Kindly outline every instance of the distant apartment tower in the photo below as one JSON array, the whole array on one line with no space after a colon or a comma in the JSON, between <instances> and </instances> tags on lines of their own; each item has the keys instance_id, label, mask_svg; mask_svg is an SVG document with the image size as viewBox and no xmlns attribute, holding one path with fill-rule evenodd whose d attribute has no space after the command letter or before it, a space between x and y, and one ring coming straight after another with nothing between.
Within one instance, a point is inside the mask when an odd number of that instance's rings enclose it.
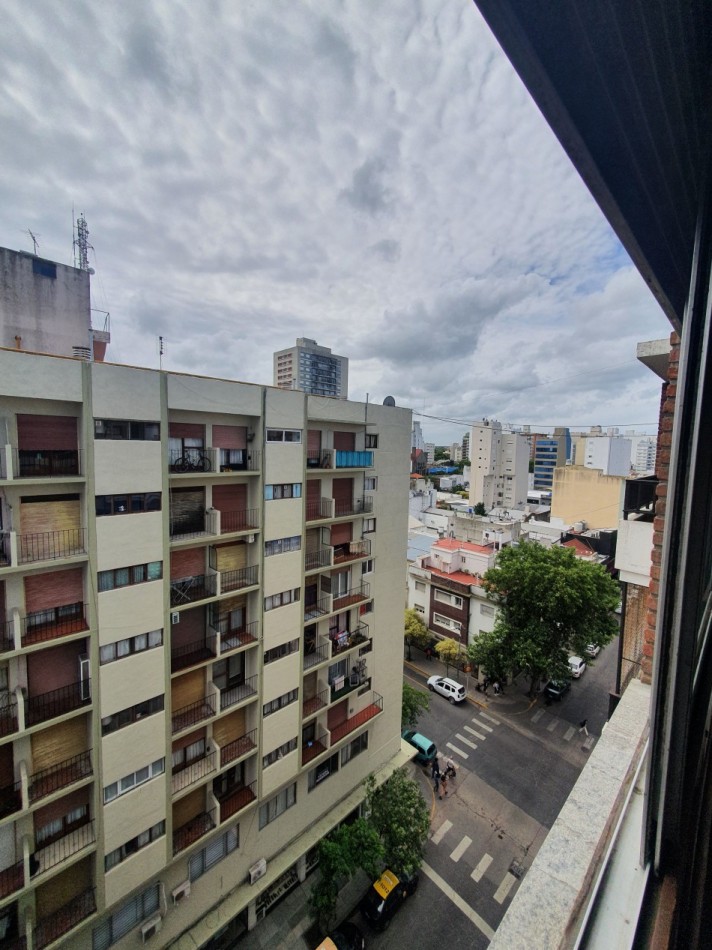
<instances>
[{"instance_id":1,"label":"distant apartment tower","mask_svg":"<svg viewBox=\"0 0 712 950\"><path fill-rule=\"evenodd\" d=\"M570 455L571 439L568 428L559 427L554 430L553 436L537 439L535 448L534 465L534 489L549 491L553 489L554 479L554 469L566 465Z\"/></svg>"},{"instance_id":2,"label":"distant apartment tower","mask_svg":"<svg viewBox=\"0 0 712 950\"><path fill-rule=\"evenodd\" d=\"M470 459L470 454L469 456L470 448L470 433L468 432L463 436L462 443L462 455L463 459Z\"/></svg>"},{"instance_id":3,"label":"distant apartment tower","mask_svg":"<svg viewBox=\"0 0 712 950\"><path fill-rule=\"evenodd\" d=\"M462 447L460 443L454 442L456 443L452 443L450 450L450 458L453 463L457 463L461 461L463 457L462 451Z\"/></svg>"},{"instance_id":4,"label":"distant apartment tower","mask_svg":"<svg viewBox=\"0 0 712 950\"><path fill-rule=\"evenodd\" d=\"M435 443L424 443L424 451L426 455L427 463L429 465L433 465L435 461Z\"/></svg>"},{"instance_id":5,"label":"distant apartment tower","mask_svg":"<svg viewBox=\"0 0 712 950\"><path fill-rule=\"evenodd\" d=\"M502 430L501 423L494 420L484 420L472 427L471 446L470 500L473 505L482 502L487 512L496 507L512 508L525 505L527 499L529 447L525 436Z\"/></svg>"},{"instance_id":6,"label":"distant apartment tower","mask_svg":"<svg viewBox=\"0 0 712 950\"><path fill-rule=\"evenodd\" d=\"M416 421L413 425L411 436L411 450L424 451L425 445L421 424Z\"/></svg>"},{"instance_id":7,"label":"distant apartment tower","mask_svg":"<svg viewBox=\"0 0 712 950\"><path fill-rule=\"evenodd\" d=\"M274 385L282 389L299 390L310 394L348 399L348 358L332 354L331 349L317 344L315 340L307 338L298 338L294 347L275 352L273 356Z\"/></svg>"},{"instance_id":8,"label":"distant apartment tower","mask_svg":"<svg viewBox=\"0 0 712 950\"><path fill-rule=\"evenodd\" d=\"M651 473L655 471L656 453L656 441L655 437L636 437L631 440L633 444L631 459L632 468L635 472L642 473Z\"/></svg>"},{"instance_id":9,"label":"distant apartment tower","mask_svg":"<svg viewBox=\"0 0 712 950\"><path fill-rule=\"evenodd\" d=\"M585 439L583 467L598 469L605 475L626 476L630 474L631 464L631 440L616 436L606 436Z\"/></svg>"}]
</instances>

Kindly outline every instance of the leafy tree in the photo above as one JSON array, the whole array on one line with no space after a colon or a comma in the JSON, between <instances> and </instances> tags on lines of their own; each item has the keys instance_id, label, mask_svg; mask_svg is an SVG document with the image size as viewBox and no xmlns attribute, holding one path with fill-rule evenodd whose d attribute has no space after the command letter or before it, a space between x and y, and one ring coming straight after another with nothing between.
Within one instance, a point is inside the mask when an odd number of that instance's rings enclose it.
<instances>
[{"instance_id":1,"label":"leafy tree","mask_svg":"<svg viewBox=\"0 0 712 950\"><path fill-rule=\"evenodd\" d=\"M417 724L418 719L422 712L428 712L430 698L428 694L409 685L405 682L403 686L401 729L414 728Z\"/></svg>"},{"instance_id":2,"label":"leafy tree","mask_svg":"<svg viewBox=\"0 0 712 950\"><path fill-rule=\"evenodd\" d=\"M456 665L461 652L460 644L452 638L446 638L441 640L436 644L435 649L440 659L447 664Z\"/></svg>"},{"instance_id":3,"label":"leafy tree","mask_svg":"<svg viewBox=\"0 0 712 950\"><path fill-rule=\"evenodd\" d=\"M578 559L571 550L563 547L546 548L534 542L523 542L515 547L506 547L500 551L495 566L485 573L482 584L490 599L498 602L499 609L493 632L480 634L467 650L471 660L485 669L491 676L502 679L509 674L521 669L531 681L530 696L545 676L562 677L568 674L568 656L573 653L583 655L588 643L603 646L612 640L617 631L617 623L611 612L619 600L619 586L600 565Z\"/></svg>"},{"instance_id":4,"label":"leafy tree","mask_svg":"<svg viewBox=\"0 0 712 950\"><path fill-rule=\"evenodd\" d=\"M428 808L417 783L409 778L405 769L401 768L396 770L384 784L378 788L372 775L366 781L369 821L378 833L384 848L384 857L387 864L396 874L410 874L419 868L422 862L430 823Z\"/></svg>"},{"instance_id":5,"label":"leafy tree","mask_svg":"<svg viewBox=\"0 0 712 950\"><path fill-rule=\"evenodd\" d=\"M426 649L430 640L430 635L428 629L418 613L413 607L405 610L404 636L408 649L408 659L411 659L410 650L412 644L422 649Z\"/></svg>"},{"instance_id":6,"label":"leafy tree","mask_svg":"<svg viewBox=\"0 0 712 950\"><path fill-rule=\"evenodd\" d=\"M339 891L347 879L351 877L360 866L371 878L377 875L383 859L384 849L376 828L366 819L360 818L351 824L339 826L319 843L319 880L312 888L309 898L310 915L324 931L328 930L336 905Z\"/></svg>"},{"instance_id":7,"label":"leafy tree","mask_svg":"<svg viewBox=\"0 0 712 950\"><path fill-rule=\"evenodd\" d=\"M483 502L478 502L474 507L474 514L480 516L484 516L487 514L485 506Z\"/></svg>"}]
</instances>

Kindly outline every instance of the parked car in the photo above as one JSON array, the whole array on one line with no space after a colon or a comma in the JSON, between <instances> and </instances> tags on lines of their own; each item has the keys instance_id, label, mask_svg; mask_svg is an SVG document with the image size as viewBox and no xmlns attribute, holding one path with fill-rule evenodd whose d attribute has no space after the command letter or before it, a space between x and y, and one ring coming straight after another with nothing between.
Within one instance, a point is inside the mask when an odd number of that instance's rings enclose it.
<instances>
[{"instance_id":1,"label":"parked car","mask_svg":"<svg viewBox=\"0 0 712 950\"><path fill-rule=\"evenodd\" d=\"M570 656L568 660L569 667L573 678L579 678L584 672L586 668L586 662L580 656Z\"/></svg>"},{"instance_id":2,"label":"parked car","mask_svg":"<svg viewBox=\"0 0 712 950\"><path fill-rule=\"evenodd\" d=\"M419 751L415 757L415 761L423 764L428 765L437 757L437 747L433 742L423 735L412 730L404 730L401 737Z\"/></svg>"},{"instance_id":3,"label":"parked car","mask_svg":"<svg viewBox=\"0 0 712 950\"><path fill-rule=\"evenodd\" d=\"M384 930L390 925L392 917L408 896L414 893L417 887L419 878L418 873L408 876L404 875L398 876L391 870L386 870L377 881L372 884L360 903L360 909L364 917L375 929Z\"/></svg>"},{"instance_id":4,"label":"parked car","mask_svg":"<svg viewBox=\"0 0 712 950\"><path fill-rule=\"evenodd\" d=\"M466 694L465 687L449 677L443 677L435 675L430 677L427 681L428 688L432 691L435 691L446 697L453 704L464 700Z\"/></svg>"},{"instance_id":5,"label":"parked car","mask_svg":"<svg viewBox=\"0 0 712 950\"><path fill-rule=\"evenodd\" d=\"M601 647L596 644L591 643L587 645L585 653L594 659L600 651Z\"/></svg>"},{"instance_id":6,"label":"parked car","mask_svg":"<svg viewBox=\"0 0 712 950\"><path fill-rule=\"evenodd\" d=\"M546 695L551 699L560 700L570 687L570 680L566 679L562 680L557 680L551 679L545 688Z\"/></svg>"},{"instance_id":7,"label":"parked car","mask_svg":"<svg viewBox=\"0 0 712 950\"><path fill-rule=\"evenodd\" d=\"M329 934L319 945L315 950L364 950L366 943L362 932L357 925L349 921L345 921L334 931Z\"/></svg>"}]
</instances>

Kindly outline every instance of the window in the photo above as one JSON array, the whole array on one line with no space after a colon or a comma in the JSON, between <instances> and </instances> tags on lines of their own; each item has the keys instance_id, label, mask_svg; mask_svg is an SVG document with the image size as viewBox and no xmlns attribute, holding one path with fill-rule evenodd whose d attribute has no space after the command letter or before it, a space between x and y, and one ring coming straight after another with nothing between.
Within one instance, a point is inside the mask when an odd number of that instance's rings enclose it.
<instances>
[{"instance_id":1,"label":"window","mask_svg":"<svg viewBox=\"0 0 712 950\"><path fill-rule=\"evenodd\" d=\"M100 664L103 665L146 650L162 646L163 642L163 629L141 634L100 647Z\"/></svg>"},{"instance_id":2,"label":"window","mask_svg":"<svg viewBox=\"0 0 712 950\"><path fill-rule=\"evenodd\" d=\"M302 493L302 487L301 483L288 483L284 484L271 484L265 485L265 500L274 500L292 498L300 498Z\"/></svg>"},{"instance_id":3,"label":"window","mask_svg":"<svg viewBox=\"0 0 712 950\"><path fill-rule=\"evenodd\" d=\"M425 608L421 605L416 604L414 608L418 613L423 614L425 613Z\"/></svg>"},{"instance_id":4,"label":"window","mask_svg":"<svg viewBox=\"0 0 712 950\"><path fill-rule=\"evenodd\" d=\"M415 590L420 592L424 592L426 588L425 582L415 581Z\"/></svg>"},{"instance_id":5,"label":"window","mask_svg":"<svg viewBox=\"0 0 712 950\"><path fill-rule=\"evenodd\" d=\"M290 552L301 550L301 537L299 535L265 542L265 557Z\"/></svg>"},{"instance_id":6,"label":"window","mask_svg":"<svg viewBox=\"0 0 712 950\"><path fill-rule=\"evenodd\" d=\"M293 689L263 705L263 714L265 717L297 701L299 690L297 689Z\"/></svg>"},{"instance_id":7,"label":"window","mask_svg":"<svg viewBox=\"0 0 712 950\"><path fill-rule=\"evenodd\" d=\"M156 883L118 908L110 917L93 930L92 950L105 950L119 940L138 924L158 911L160 898L160 884Z\"/></svg>"},{"instance_id":8,"label":"window","mask_svg":"<svg viewBox=\"0 0 712 950\"><path fill-rule=\"evenodd\" d=\"M98 588L100 592L160 579L162 575L162 561L157 561L139 565L102 571L98 572Z\"/></svg>"},{"instance_id":9,"label":"window","mask_svg":"<svg viewBox=\"0 0 712 950\"><path fill-rule=\"evenodd\" d=\"M377 491L377 486L378 478L375 476L366 476L364 479L364 491Z\"/></svg>"},{"instance_id":10,"label":"window","mask_svg":"<svg viewBox=\"0 0 712 950\"><path fill-rule=\"evenodd\" d=\"M371 533L376 530L376 517L370 518L365 518L363 522L363 534Z\"/></svg>"},{"instance_id":11,"label":"window","mask_svg":"<svg viewBox=\"0 0 712 950\"><path fill-rule=\"evenodd\" d=\"M302 442L302 431L294 429L276 429L268 428L266 431L266 442L271 443L280 442L296 444Z\"/></svg>"},{"instance_id":12,"label":"window","mask_svg":"<svg viewBox=\"0 0 712 950\"><path fill-rule=\"evenodd\" d=\"M338 771L339 765L339 754L337 752L308 773L308 790L311 791L319 784Z\"/></svg>"},{"instance_id":13,"label":"window","mask_svg":"<svg viewBox=\"0 0 712 950\"><path fill-rule=\"evenodd\" d=\"M164 696L160 695L103 718L101 721L103 737L148 716L163 711L164 707Z\"/></svg>"},{"instance_id":14,"label":"window","mask_svg":"<svg viewBox=\"0 0 712 950\"><path fill-rule=\"evenodd\" d=\"M147 830L110 852L105 857L105 872L107 872L147 845L157 840L165 834L165 821L162 820Z\"/></svg>"},{"instance_id":15,"label":"window","mask_svg":"<svg viewBox=\"0 0 712 950\"><path fill-rule=\"evenodd\" d=\"M94 433L95 439L126 440L157 441L160 439L160 422L148 422L124 420L94 419Z\"/></svg>"},{"instance_id":16,"label":"window","mask_svg":"<svg viewBox=\"0 0 712 950\"><path fill-rule=\"evenodd\" d=\"M286 591L266 597L264 601L264 610L268 611L300 600L300 588L296 588L291 590Z\"/></svg>"},{"instance_id":17,"label":"window","mask_svg":"<svg viewBox=\"0 0 712 950\"><path fill-rule=\"evenodd\" d=\"M297 796L297 787L295 782L278 793L261 807L259 811L259 829L261 830L290 808L296 804Z\"/></svg>"},{"instance_id":18,"label":"window","mask_svg":"<svg viewBox=\"0 0 712 950\"><path fill-rule=\"evenodd\" d=\"M35 257L32 261L32 266L33 274L36 275L52 279L56 279L56 263Z\"/></svg>"},{"instance_id":19,"label":"window","mask_svg":"<svg viewBox=\"0 0 712 950\"><path fill-rule=\"evenodd\" d=\"M495 612L495 608L491 605L481 604L480 609L481 614L489 616L494 616Z\"/></svg>"},{"instance_id":20,"label":"window","mask_svg":"<svg viewBox=\"0 0 712 950\"><path fill-rule=\"evenodd\" d=\"M368 732L365 732L353 740L341 750L341 765L342 767L353 758L368 749Z\"/></svg>"},{"instance_id":21,"label":"window","mask_svg":"<svg viewBox=\"0 0 712 950\"><path fill-rule=\"evenodd\" d=\"M297 746L297 738L294 737L281 745L263 757L263 768L265 768L284 757L284 755L288 754L296 750Z\"/></svg>"},{"instance_id":22,"label":"window","mask_svg":"<svg viewBox=\"0 0 712 950\"><path fill-rule=\"evenodd\" d=\"M378 435L371 433L366 433L365 438L365 449L374 449L378 447Z\"/></svg>"},{"instance_id":23,"label":"window","mask_svg":"<svg viewBox=\"0 0 712 950\"><path fill-rule=\"evenodd\" d=\"M165 769L165 758L162 758L145 767L118 780L104 787L103 794L105 804L143 784L152 778L164 773Z\"/></svg>"},{"instance_id":24,"label":"window","mask_svg":"<svg viewBox=\"0 0 712 950\"><path fill-rule=\"evenodd\" d=\"M239 825L236 825L221 836L214 840L199 852L191 857L189 861L189 878L192 883L239 847Z\"/></svg>"},{"instance_id":25,"label":"window","mask_svg":"<svg viewBox=\"0 0 712 950\"><path fill-rule=\"evenodd\" d=\"M103 516L154 511L161 511L161 493L153 492L151 493L139 493L112 495L100 495L95 497L95 508L97 517Z\"/></svg>"},{"instance_id":26,"label":"window","mask_svg":"<svg viewBox=\"0 0 712 950\"><path fill-rule=\"evenodd\" d=\"M264 652L264 661L265 665L299 650L300 639L294 639Z\"/></svg>"},{"instance_id":27,"label":"window","mask_svg":"<svg viewBox=\"0 0 712 950\"><path fill-rule=\"evenodd\" d=\"M440 602L448 604L459 609L463 608L463 598L457 595L451 594L442 590L436 589L434 592L434 599ZM417 582L416 584L416 590L417 588Z\"/></svg>"},{"instance_id":28,"label":"window","mask_svg":"<svg viewBox=\"0 0 712 950\"><path fill-rule=\"evenodd\" d=\"M187 767L194 761L201 759L205 756L206 746L206 740L204 737L181 748L172 750L172 773L175 773Z\"/></svg>"},{"instance_id":29,"label":"window","mask_svg":"<svg viewBox=\"0 0 712 950\"><path fill-rule=\"evenodd\" d=\"M374 572L374 559L369 557L362 565L362 576Z\"/></svg>"},{"instance_id":30,"label":"window","mask_svg":"<svg viewBox=\"0 0 712 950\"><path fill-rule=\"evenodd\" d=\"M462 628L462 624L457 621L439 614L435 613L433 615L433 623L459 633Z\"/></svg>"}]
</instances>

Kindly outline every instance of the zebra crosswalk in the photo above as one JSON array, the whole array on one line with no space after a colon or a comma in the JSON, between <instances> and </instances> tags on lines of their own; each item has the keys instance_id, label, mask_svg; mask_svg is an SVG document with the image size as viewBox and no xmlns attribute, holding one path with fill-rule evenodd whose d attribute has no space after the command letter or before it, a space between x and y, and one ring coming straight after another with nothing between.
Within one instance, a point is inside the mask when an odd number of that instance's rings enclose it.
<instances>
[{"instance_id":1,"label":"zebra crosswalk","mask_svg":"<svg viewBox=\"0 0 712 950\"><path fill-rule=\"evenodd\" d=\"M464 760L469 758L470 752L465 750L477 750L479 743L484 742L493 733L495 728L501 724L500 720L484 712L480 712L471 718L472 725L462 725L462 732L455 733L454 740L446 742L447 749Z\"/></svg>"},{"instance_id":2,"label":"zebra crosswalk","mask_svg":"<svg viewBox=\"0 0 712 950\"><path fill-rule=\"evenodd\" d=\"M489 853L485 852L475 856L478 860L469 876L474 883L479 884L487 874L491 885L495 888L493 896L495 901L500 904L504 903L517 880L521 877L522 869L520 864L514 861L503 875L493 877L487 873L495 860ZM463 835L458 842L452 840L453 823L445 819L432 833L430 838L431 844L438 845L442 843L451 849L449 856L451 861L458 863L467 856L472 860L473 839L467 835Z\"/></svg>"},{"instance_id":3,"label":"zebra crosswalk","mask_svg":"<svg viewBox=\"0 0 712 950\"><path fill-rule=\"evenodd\" d=\"M545 708L540 707L529 717L529 721L544 729L554 737L561 739L563 742L570 743L573 738L582 731L561 719L548 713ZM596 741L596 737L586 733L582 745L586 750L590 750Z\"/></svg>"}]
</instances>

